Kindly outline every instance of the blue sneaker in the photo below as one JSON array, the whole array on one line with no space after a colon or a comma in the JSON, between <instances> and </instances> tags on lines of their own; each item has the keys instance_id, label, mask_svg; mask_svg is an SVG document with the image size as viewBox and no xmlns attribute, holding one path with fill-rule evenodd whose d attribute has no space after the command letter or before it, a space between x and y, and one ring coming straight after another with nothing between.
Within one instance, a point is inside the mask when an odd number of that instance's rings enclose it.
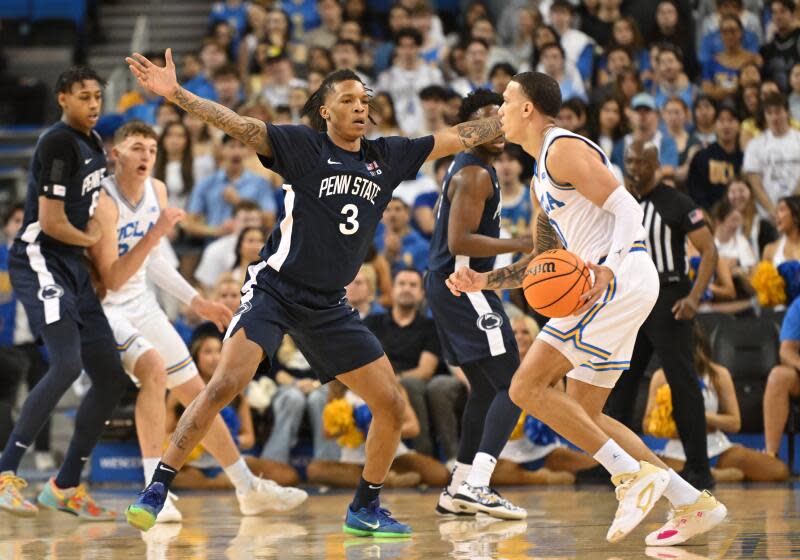
<instances>
[{"instance_id":1,"label":"blue sneaker","mask_svg":"<svg viewBox=\"0 0 800 560\"><path fill-rule=\"evenodd\" d=\"M348 505L345 523L343 529L346 533L359 536L369 536L395 538L410 537L412 532L409 526L395 520L389 511L380 507L380 502L378 498L366 506L354 512Z\"/></svg>"},{"instance_id":2,"label":"blue sneaker","mask_svg":"<svg viewBox=\"0 0 800 560\"><path fill-rule=\"evenodd\" d=\"M128 523L134 527L142 531L146 531L153 527L159 513L163 508L169 493L163 483L157 482L153 482L144 489L138 496L136 501L127 508L125 514Z\"/></svg>"}]
</instances>

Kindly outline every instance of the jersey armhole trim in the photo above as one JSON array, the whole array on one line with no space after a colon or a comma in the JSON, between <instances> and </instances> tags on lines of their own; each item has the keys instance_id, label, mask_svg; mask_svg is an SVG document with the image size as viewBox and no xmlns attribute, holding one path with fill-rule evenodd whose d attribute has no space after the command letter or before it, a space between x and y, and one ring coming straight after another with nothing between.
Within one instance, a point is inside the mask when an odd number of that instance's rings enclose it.
<instances>
[{"instance_id":1,"label":"jersey armhole trim","mask_svg":"<svg viewBox=\"0 0 800 560\"><path fill-rule=\"evenodd\" d=\"M589 141L588 140L577 135L569 135L563 134L554 137L550 142L548 148L552 146L554 142L561 138L574 138L582 141L599 154L604 165L608 165L608 159L606 155ZM552 185L558 189L563 190L575 190L575 188L572 184L567 182L561 183L556 181L551 173L550 173L546 163L547 154L545 154L543 164Z\"/></svg>"}]
</instances>

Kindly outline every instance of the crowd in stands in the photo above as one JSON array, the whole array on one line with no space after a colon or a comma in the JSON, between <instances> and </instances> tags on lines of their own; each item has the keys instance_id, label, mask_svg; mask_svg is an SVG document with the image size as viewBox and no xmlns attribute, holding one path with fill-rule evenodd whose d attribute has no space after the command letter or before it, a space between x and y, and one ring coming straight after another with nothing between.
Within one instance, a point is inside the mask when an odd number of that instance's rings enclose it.
<instances>
[{"instance_id":1,"label":"crowd in stands","mask_svg":"<svg viewBox=\"0 0 800 560\"><path fill-rule=\"evenodd\" d=\"M368 138L388 135L421 136L456 123L461 97L481 87L502 93L515 73L535 69L558 80L564 102L556 124L595 140L607 153L621 182L625 179L625 148L635 141L653 143L659 151L659 180L688 194L701 209L714 235L720 259L700 313L758 317L765 308L786 315L780 337L779 361L767 375L763 423L766 430L766 459L777 455L792 399L800 397L800 124L800 11L793 0L534 0L437 2L422 0L229 0L213 5L207 35L194 51L177 60L182 86L246 115L279 124L306 124L301 109L327 73L341 68L354 69L373 93ZM346 292L350 303L382 343L407 395L407 421L389 485L442 484L447 471L437 467L455 460L461 411L470 387L460 370L444 363L422 286L440 186L451 158L424 166L417 177L398 186L374 238L374 248ZM283 213L282 178L264 167L250 149L139 87L126 94L97 127L106 139L121 122L140 118L160 132L155 176L166 183L170 204L187 210L188 217L168 239L183 275L235 311L246 269ZM323 386L288 335L273 363L264 364L244 398L251 406L232 407L230 425L243 449L258 449L260 459L288 463L297 441L309 440L314 444L308 478L341 487L354 483L370 415L342 386ZM505 456L511 464L497 470L511 483L570 482L576 473L594 466L534 419L523 415ZM735 377L707 354L700 367L709 425L714 431L721 479L755 479L762 458L735 448L722 433L740 430ZM507 145L496 166L502 194L502 233L514 238L529 232L536 207L528 189L533 161L518 146ZM218 351L207 339L221 336L211 324L204 324L174 303L166 302L180 331L200 358ZM503 294L523 353L544 321L529 309L519 292ZM652 375L644 425L632 426L649 433L648 421L663 413L664 373ZM14 311L4 312L3 345L17 345ZM0 307L13 300L0 262ZM789 471L769 462L770 479L786 478ZM664 448L664 457L680 460L673 441ZM163 53L145 53L155 64L164 64ZM498 259L498 267L511 262L511 255ZM274 465L264 464L264 472L279 472Z\"/></svg>"}]
</instances>

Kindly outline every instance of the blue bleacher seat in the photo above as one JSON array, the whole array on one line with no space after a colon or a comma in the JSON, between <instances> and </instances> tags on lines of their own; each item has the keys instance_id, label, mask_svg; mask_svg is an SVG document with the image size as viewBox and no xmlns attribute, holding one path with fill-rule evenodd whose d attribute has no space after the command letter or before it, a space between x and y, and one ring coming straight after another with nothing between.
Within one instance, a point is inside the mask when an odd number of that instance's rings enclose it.
<instances>
[{"instance_id":1,"label":"blue bleacher seat","mask_svg":"<svg viewBox=\"0 0 800 560\"><path fill-rule=\"evenodd\" d=\"M86 0L31 0L32 5L31 18L33 22L45 20L67 20L73 22L76 26L80 26L84 19L86 12Z\"/></svg>"}]
</instances>

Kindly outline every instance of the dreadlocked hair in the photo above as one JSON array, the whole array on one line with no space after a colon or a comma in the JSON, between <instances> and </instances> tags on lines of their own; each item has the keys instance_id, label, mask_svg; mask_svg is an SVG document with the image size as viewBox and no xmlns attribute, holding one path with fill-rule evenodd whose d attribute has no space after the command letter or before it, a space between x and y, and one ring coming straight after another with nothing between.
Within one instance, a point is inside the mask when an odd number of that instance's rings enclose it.
<instances>
[{"instance_id":1,"label":"dreadlocked hair","mask_svg":"<svg viewBox=\"0 0 800 560\"><path fill-rule=\"evenodd\" d=\"M301 116L308 117L311 128L320 132L327 132L327 121L320 115L320 109L325 102L326 97L332 91L336 84L346 81L356 81L362 84L367 92L371 94L372 90L368 89L356 72L348 69L339 69L327 75L318 89L311 94L302 109ZM388 166L381 156L379 151L374 147L374 142L362 137L361 141L366 159L378 161L382 167L388 169ZM370 123L376 124L371 115L373 107L370 102L368 116Z\"/></svg>"},{"instance_id":2,"label":"dreadlocked hair","mask_svg":"<svg viewBox=\"0 0 800 560\"><path fill-rule=\"evenodd\" d=\"M459 110L458 117L459 124L473 119L472 115L481 109L487 106L495 105L499 106L503 104L503 99L501 95L492 91L485 89L476 89L465 97Z\"/></svg>"}]
</instances>

